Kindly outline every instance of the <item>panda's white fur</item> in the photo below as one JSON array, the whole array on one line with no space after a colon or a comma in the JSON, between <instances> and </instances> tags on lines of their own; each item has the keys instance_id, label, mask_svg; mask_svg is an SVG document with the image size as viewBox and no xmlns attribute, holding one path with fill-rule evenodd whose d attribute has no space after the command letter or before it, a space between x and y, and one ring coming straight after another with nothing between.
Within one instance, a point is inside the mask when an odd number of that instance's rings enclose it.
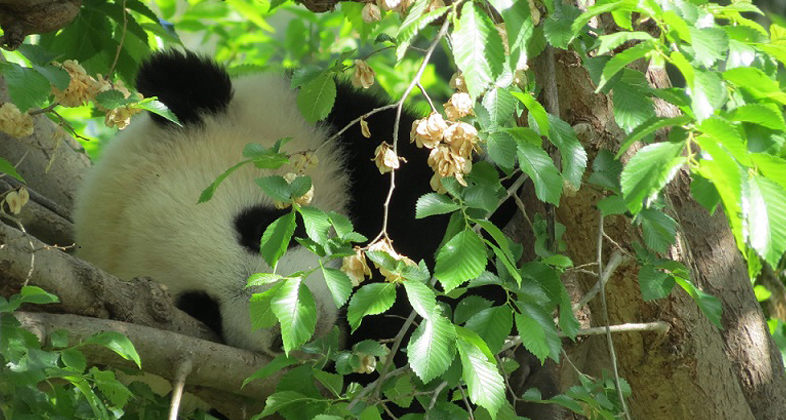
<instances>
[{"instance_id":1,"label":"panda's white fur","mask_svg":"<svg viewBox=\"0 0 786 420\"><path fill-rule=\"evenodd\" d=\"M262 230L280 213L253 180L273 172L247 166L227 176L208 203L196 204L201 192L226 170L242 160L242 149L250 142L270 146L279 138L292 137L283 150L288 153L319 149L319 165L308 170L315 190L312 205L327 211L336 211L350 217L359 233L373 238L380 230L388 183L372 162L374 150L381 140L391 140L396 110L378 113L367 119L374 139L365 139L357 126L326 147L320 147L331 134L364 113L385 104L385 100L339 83L334 109L323 124L308 124L301 116L287 78L263 73L230 81L225 69L195 54L172 51L155 54L141 66L136 88L146 96L157 96L183 123L182 128L153 115L139 116L107 146L79 192L74 217L79 256L124 280L146 275L167 286L179 306L219 331L228 345L269 353L280 353L280 334L276 329L252 330L248 300L254 291L245 287L249 274L271 271L257 250ZM407 160L395 173L398 187L392 199L388 231L397 251L418 261L424 259L430 264L448 224L445 215L416 220L414 210L417 198L431 190L428 184L431 172L426 163L428 152L406 141L415 116L404 111L399 129L398 154ZM411 308L400 287L391 317L369 316L349 338L349 344L366 339L393 339ZM516 357L523 367L509 377L514 390L537 386L546 399L556 393L555 381L533 356L520 347ZM316 336L329 332L339 321L339 315L319 269L305 280L317 303ZM277 271L284 275L317 266L317 257L296 245L279 260ZM532 404L520 413L543 420L557 418L550 405Z\"/></svg>"},{"instance_id":2,"label":"panda's white fur","mask_svg":"<svg viewBox=\"0 0 786 420\"><path fill-rule=\"evenodd\" d=\"M261 73L233 81L234 95L225 112L219 115L204 114L202 124L177 128L156 123L147 115L139 117L108 145L80 191L74 215L79 256L99 267L124 279L146 275L167 286L173 296L192 290L203 291L218 300L221 312L224 338L230 345L260 351L281 351L270 347L272 338L269 332L251 329L248 300L252 291L244 287L251 273L272 271L261 256L245 251L238 242L233 221L244 209L257 205L273 206L271 199L255 184L254 179L269 173L248 165L229 176L219 187L211 201L197 205L199 194L227 169L241 161L244 145L257 142L267 147L282 137L292 137L285 149L292 152L316 149L328 135L326 130L305 122L297 108L294 94L284 77ZM312 204L327 211L344 211L347 199L346 177L338 151L320 150L320 164L308 170L316 192ZM306 282L318 305L318 331L329 331L336 322L337 310L319 270L307 278ZM317 258L300 246L285 253L277 269L279 273L286 274L315 267Z\"/></svg>"}]
</instances>

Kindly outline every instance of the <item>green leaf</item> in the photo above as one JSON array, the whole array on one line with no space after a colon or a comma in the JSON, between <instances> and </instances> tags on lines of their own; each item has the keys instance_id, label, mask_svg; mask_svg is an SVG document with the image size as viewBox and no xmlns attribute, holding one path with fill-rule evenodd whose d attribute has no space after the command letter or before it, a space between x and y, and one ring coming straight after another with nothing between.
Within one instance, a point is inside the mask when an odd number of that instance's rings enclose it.
<instances>
[{"instance_id":1,"label":"green leaf","mask_svg":"<svg viewBox=\"0 0 786 420\"><path fill-rule=\"evenodd\" d=\"M50 83L52 85L62 91L66 90L69 84L71 79L68 73L65 69L48 64L44 65L40 65L32 64L32 68L37 72L45 77Z\"/></svg>"},{"instance_id":2,"label":"green leaf","mask_svg":"<svg viewBox=\"0 0 786 420\"><path fill-rule=\"evenodd\" d=\"M623 143L615 156L617 159L635 142L653 133L662 128L676 126L680 126L692 122L692 118L686 115L681 115L681 116L670 118L654 117L646 121L633 130L628 137Z\"/></svg>"},{"instance_id":3,"label":"green leaf","mask_svg":"<svg viewBox=\"0 0 786 420\"><path fill-rule=\"evenodd\" d=\"M565 3L555 2L553 13L549 13L543 23L543 30L545 37L550 44L557 48L566 49L573 36L571 28L572 23L581 13L576 7Z\"/></svg>"},{"instance_id":4,"label":"green leaf","mask_svg":"<svg viewBox=\"0 0 786 420\"><path fill-rule=\"evenodd\" d=\"M90 337L82 343L84 345L91 344L103 346L113 351L124 359L133 361L141 370L141 360L132 342L126 337L118 332L110 331L107 331L98 333Z\"/></svg>"},{"instance_id":5,"label":"green leaf","mask_svg":"<svg viewBox=\"0 0 786 420\"><path fill-rule=\"evenodd\" d=\"M4 158L0 157L0 172L8 175L16 179L21 182L26 182L22 177L16 170L13 164Z\"/></svg>"},{"instance_id":6,"label":"green leaf","mask_svg":"<svg viewBox=\"0 0 786 420\"><path fill-rule=\"evenodd\" d=\"M471 401L488 410L493 420L497 413L505 402L505 387L503 379L499 372L495 363L473 342L465 339L464 335L459 335L457 341L459 354L462 364L462 378L467 385Z\"/></svg>"},{"instance_id":7,"label":"green leaf","mask_svg":"<svg viewBox=\"0 0 786 420\"><path fill-rule=\"evenodd\" d=\"M324 246L327 242L331 224L328 215L323 211L315 207L302 207L298 206L297 210L303 221L304 227L309 238L310 238L319 244Z\"/></svg>"},{"instance_id":8,"label":"green leaf","mask_svg":"<svg viewBox=\"0 0 786 420\"><path fill-rule=\"evenodd\" d=\"M423 283L415 280L409 280L403 282L407 295L409 301L413 308L419 315L425 319L430 318L436 306L436 296L433 290Z\"/></svg>"},{"instance_id":9,"label":"green leaf","mask_svg":"<svg viewBox=\"0 0 786 420\"><path fill-rule=\"evenodd\" d=\"M782 188L786 189L786 159L764 153L753 153L748 156L756 167L765 177L781 186Z\"/></svg>"},{"instance_id":10,"label":"green leaf","mask_svg":"<svg viewBox=\"0 0 786 420\"><path fill-rule=\"evenodd\" d=\"M486 141L489 158L496 164L504 168L512 169L516 161L516 151L517 149L516 142L510 134L502 131L495 131L489 135Z\"/></svg>"},{"instance_id":11,"label":"green leaf","mask_svg":"<svg viewBox=\"0 0 786 420\"><path fill-rule=\"evenodd\" d=\"M712 214L713 214L718 205L721 201L721 198L714 184L702 176L697 173L692 173L693 178L691 185L691 194L694 199Z\"/></svg>"},{"instance_id":12,"label":"green leaf","mask_svg":"<svg viewBox=\"0 0 786 420\"><path fill-rule=\"evenodd\" d=\"M337 269L329 268L322 266L323 275L337 308L341 308L347 301L352 292L352 283L349 277L343 272Z\"/></svg>"},{"instance_id":13,"label":"green leaf","mask_svg":"<svg viewBox=\"0 0 786 420\"><path fill-rule=\"evenodd\" d=\"M61 352L60 357L61 360L65 366L75 370L80 373L84 372L87 366L87 362L82 352L76 349L72 348L70 349L66 349Z\"/></svg>"},{"instance_id":14,"label":"green leaf","mask_svg":"<svg viewBox=\"0 0 786 420\"><path fill-rule=\"evenodd\" d=\"M321 120L328 116L333 107L336 96L336 85L332 74L326 72L316 77L303 85L298 92L297 101L298 108L302 114L306 121L313 123Z\"/></svg>"},{"instance_id":15,"label":"green leaf","mask_svg":"<svg viewBox=\"0 0 786 420\"><path fill-rule=\"evenodd\" d=\"M20 302L23 303L42 304L59 303L59 298L55 295L47 292L41 288L36 286L31 286L23 286L20 292Z\"/></svg>"},{"instance_id":16,"label":"green leaf","mask_svg":"<svg viewBox=\"0 0 786 420\"><path fill-rule=\"evenodd\" d=\"M462 324L477 313L492 306L493 302L482 297L474 295L470 295L461 300L456 306L453 316L455 324Z\"/></svg>"},{"instance_id":17,"label":"green leaf","mask_svg":"<svg viewBox=\"0 0 786 420\"><path fill-rule=\"evenodd\" d=\"M712 67L715 62L724 58L729 46L729 41L728 36L723 29L715 27L700 28L690 27L689 30L692 42L695 57L700 63L708 68Z\"/></svg>"},{"instance_id":18,"label":"green leaf","mask_svg":"<svg viewBox=\"0 0 786 420\"><path fill-rule=\"evenodd\" d=\"M604 216L625 214L628 210L624 200L621 196L615 194L602 199L596 204L598 208Z\"/></svg>"},{"instance_id":19,"label":"green leaf","mask_svg":"<svg viewBox=\"0 0 786 420\"><path fill-rule=\"evenodd\" d=\"M640 221L645 242L653 250L660 253L667 253L668 247L674 244L677 225L676 221L662 211L649 208L651 209L643 209L638 215L638 220Z\"/></svg>"},{"instance_id":20,"label":"green leaf","mask_svg":"<svg viewBox=\"0 0 786 420\"><path fill-rule=\"evenodd\" d=\"M264 379L286 367L298 364L298 359L284 354L280 354L263 367L259 369L243 381L242 387L255 380Z\"/></svg>"},{"instance_id":21,"label":"green leaf","mask_svg":"<svg viewBox=\"0 0 786 420\"><path fill-rule=\"evenodd\" d=\"M95 96L95 103L101 107L108 109L112 109L121 107L136 102L136 99L130 99L125 97L123 93L117 90L111 89L100 93Z\"/></svg>"},{"instance_id":22,"label":"green leaf","mask_svg":"<svg viewBox=\"0 0 786 420\"><path fill-rule=\"evenodd\" d=\"M152 97L150 98L146 98L139 102L134 105L134 107L139 108L160 116L182 127L182 125L176 115L165 105L162 102L158 101L156 97Z\"/></svg>"},{"instance_id":23,"label":"green leaf","mask_svg":"<svg viewBox=\"0 0 786 420\"><path fill-rule=\"evenodd\" d=\"M601 149L595 157L593 161L593 172L588 179L588 182L602 187L613 192L620 193L620 188L619 181L623 167L620 161L616 159L608 149Z\"/></svg>"},{"instance_id":24,"label":"green leaf","mask_svg":"<svg viewBox=\"0 0 786 420\"><path fill-rule=\"evenodd\" d=\"M397 378L393 387L385 389L383 392L385 396L397 405L404 408L409 408L413 400L413 395L415 391L414 385L412 384L411 375L402 375L401 377Z\"/></svg>"},{"instance_id":25,"label":"green leaf","mask_svg":"<svg viewBox=\"0 0 786 420\"><path fill-rule=\"evenodd\" d=\"M653 42L643 42L617 54L607 62L603 70L596 92L600 92L611 79L615 75L629 64L636 60L640 59L646 56L649 52L654 50L654 46Z\"/></svg>"},{"instance_id":26,"label":"green leaf","mask_svg":"<svg viewBox=\"0 0 786 420\"><path fill-rule=\"evenodd\" d=\"M523 345L534 355L542 362L550 355L551 351L547 338L547 333L543 326L538 321L527 314L520 314L516 313L515 318L516 326Z\"/></svg>"},{"instance_id":27,"label":"green leaf","mask_svg":"<svg viewBox=\"0 0 786 420\"><path fill-rule=\"evenodd\" d=\"M733 121L739 121L753 123L772 129L782 131L786 131L786 125L782 113L771 107L761 104L748 104L736 108L726 117Z\"/></svg>"},{"instance_id":28,"label":"green leaf","mask_svg":"<svg viewBox=\"0 0 786 420\"><path fill-rule=\"evenodd\" d=\"M496 87L492 87L482 98L482 105L488 112L489 116L489 120L487 129L491 129L503 126L510 120L515 110L515 100L509 90Z\"/></svg>"},{"instance_id":29,"label":"green leaf","mask_svg":"<svg viewBox=\"0 0 786 420\"><path fill-rule=\"evenodd\" d=\"M269 304L280 323L285 354L289 354L292 350L304 344L312 337L316 324L316 305L313 296L308 288L300 278L291 278L284 281L282 285Z\"/></svg>"},{"instance_id":30,"label":"green leaf","mask_svg":"<svg viewBox=\"0 0 786 420\"><path fill-rule=\"evenodd\" d=\"M624 69L622 78L614 86L612 90L613 108L615 120L618 124L625 132L629 133L641 124L655 116L655 112L653 103L649 96L650 89L643 73L629 69Z\"/></svg>"},{"instance_id":31,"label":"green leaf","mask_svg":"<svg viewBox=\"0 0 786 420\"><path fill-rule=\"evenodd\" d=\"M548 118L550 122L549 139L559 149L562 159L562 172L563 176L573 187L576 190L580 189L582 182L583 175L587 166L587 154L581 144L578 140L572 127L566 122L556 116L549 114Z\"/></svg>"},{"instance_id":32,"label":"green leaf","mask_svg":"<svg viewBox=\"0 0 786 420\"><path fill-rule=\"evenodd\" d=\"M737 161L747 166L751 165L748 155L748 148L740 134L732 123L721 117L717 116L713 116L702 121L699 127L705 134L715 139L717 143L721 145L734 156Z\"/></svg>"},{"instance_id":33,"label":"green leaf","mask_svg":"<svg viewBox=\"0 0 786 420\"><path fill-rule=\"evenodd\" d=\"M289 183L281 175L272 175L258 178L254 180L262 189L266 194L275 200L283 202L289 202L292 195L292 189Z\"/></svg>"},{"instance_id":34,"label":"green leaf","mask_svg":"<svg viewBox=\"0 0 786 420\"><path fill-rule=\"evenodd\" d=\"M451 364L454 358L456 350L456 333L454 325L443 316L434 313L430 318L422 321L413 334L407 347L407 352L409 363L413 371L423 383L427 383L445 372Z\"/></svg>"},{"instance_id":35,"label":"green leaf","mask_svg":"<svg viewBox=\"0 0 786 420\"><path fill-rule=\"evenodd\" d=\"M746 242L743 227L743 214L741 206L742 200L742 194L743 176L747 176L746 172L733 158L728 152L719 145L715 139L705 135L701 135L695 138L702 150L712 158L700 160L699 174L713 183L723 203L726 215L729 221L739 249L743 252L743 247Z\"/></svg>"},{"instance_id":36,"label":"green leaf","mask_svg":"<svg viewBox=\"0 0 786 420\"><path fill-rule=\"evenodd\" d=\"M599 36L600 45L596 54L601 55L608 53L616 49L626 42L636 40L644 40L646 41L653 40L652 36L645 32L627 32L623 31L607 35Z\"/></svg>"},{"instance_id":37,"label":"green leaf","mask_svg":"<svg viewBox=\"0 0 786 420\"><path fill-rule=\"evenodd\" d=\"M213 196L215 192L218 187L230 174L244 165L251 162L250 160L244 160L233 166L217 177L215 181L202 192L197 203L203 203L209 201Z\"/></svg>"},{"instance_id":38,"label":"green leaf","mask_svg":"<svg viewBox=\"0 0 786 420\"><path fill-rule=\"evenodd\" d=\"M692 86L691 101L692 99L691 107L698 120L701 121L713 115L715 111L723 106L726 100L726 90L718 73L707 71L701 71L697 70L695 73L694 85Z\"/></svg>"},{"instance_id":39,"label":"green leaf","mask_svg":"<svg viewBox=\"0 0 786 420\"><path fill-rule=\"evenodd\" d=\"M408 48L413 37L419 33L424 28L431 23L437 20L440 16L444 15L447 9L446 7L441 7L424 14L424 12L430 3L428 0L418 0L411 6L403 23L402 23L396 36L396 45L397 43L396 53L397 61L401 61Z\"/></svg>"},{"instance_id":40,"label":"green leaf","mask_svg":"<svg viewBox=\"0 0 786 420\"><path fill-rule=\"evenodd\" d=\"M563 181L562 177L548 154L541 148L526 141L522 141L517 137L517 144L519 163L523 172L530 176L534 184L536 195L540 200L559 206L560 197L562 192Z\"/></svg>"},{"instance_id":41,"label":"green leaf","mask_svg":"<svg viewBox=\"0 0 786 420\"><path fill-rule=\"evenodd\" d=\"M642 295L642 299L646 301L650 301L663 298L669 295L675 284L674 278L668 274L661 271L649 264L640 267L638 275L638 280Z\"/></svg>"},{"instance_id":42,"label":"green leaf","mask_svg":"<svg viewBox=\"0 0 786 420\"><path fill-rule=\"evenodd\" d=\"M268 416L282 409L296 405L306 404L312 401L314 399L294 391L284 391L280 392L277 392L269 396L266 401L264 410L260 413L259 418Z\"/></svg>"},{"instance_id":43,"label":"green leaf","mask_svg":"<svg viewBox=\"0 0 786 420\"><path fill-rule=\"evenodd\" d=\"M347 314L347 319L353 332L358 328L364 316L380 314L388 310L395 302L396 296L395 283L377 283L367 284L359 288L352 297L349 303Z\"/></svg>"},{"instance_id":44,"label":"green leaf","mask_svg":"<svg viewBox=\"0 0 786 420\"><path fill-rule=\"evenodd\" d=\"M534 35L535 29L527 2L512 0L491 0L490 3L502 16L507 35L510 53L510 63L511 71L524 68L527 64L530 42Z\"/></svg>"},{"instance_id":45,"label":"green leaf","mask_svg":"<svg viewBox=\"0 0 786 420\"><path fill-rule=\"evenodd\" d=\"M786 190L779 184L761 176L753 175L748 184L748 197L749 209L747 217L750 231L749 238L751 247L772 266L776 267L786 251L786 214L783 210L786 206Z\"/></svg>"},{"instance_id":46,"label":"green leaf","mask_svg":"<svg viewBox=\"0 0 786 420\"><path fill-rule=\"evenodd\" d=\"M436 263L434 275L441 283L446 293L466 281L474 278L481 274L487 262L484 244L480 237L471 230L463 230L452 238L443 246L439 250L436 257Z\"/></svg>"},{"instance_id":47,"label":"green leaf","mask_svg":"<svg viewBox=\"0 0 786 420\"><path fill-rule=\"evenodd\" d=\"M461 207L448 197L444 195L433 193L426 193L417 200L416 207L416 219L420 219L434 215L450 213L460 208Z\"/></svg>"},{"instance_id":48,"label":"green leaf","mask_svg":"<svg viewBox=\"0 0 786 420\"><path fill-rule=\"evenodd\" d=\"M535 122L535 128L538 133L542 135L547 135L550 131L550 127L549 123L550 117L543 106L533 98L532 94L520 92L511 92L511 94L523 104L527 108L529 115Z\"/></svg>"},{"instance_id":49,"label":"green leaf","mask_svg":"<svg viewBox=\"0 0 786 420\"><path fill-rule=\"evenodd\" d=\"M0 72L5 80L11 100L21 112L25 112L32 108L42 105L48 97L50 93L50 82L41 74L33 69L20 66L16 63L2 62L0 65Z\"/></svg>"},{"instance_id":50,"label":"green leaf","mask_svg":"<svg viewBox=\"0 0 786 420\"><path fill-rule=\"evenodd\" d=\"M486 89L502 72L505 60L502 40L488 15L473 2L469 2L462 5L461 14L457 27L453 30L454 44L454 58L465 79L469 93L474 98L478 98Z\"/></svg>"},{"instance_id":51,"label":"green leaf","mask_svg":"<svg viewBox=\"0 0 786 420\"><path fill-rule=\"evenodd\" d=\"M260 242L260 252L262 256L271 268L275 269L277 262L286 251L296 227L296 217L295 212L289 212L275 220L265 229Z\"/></svg>"},{"instance_id":52,"label":"green leaf","mask_svg":"<svg viewBox=\"0 0 786 420\"><path fill-rule=\"evenodd\" d=\"M510 308L506 306L499 306L486 309L480 311L469 319L466 323L467 328L477 333L487 344L491 352L495 354L500 351L505 340L510 333L513 325L513 321Z\"/></svg>"},{"instance_id":53,"label":"green leaf","mask_svg":"<svg viewBox=\"0 0 786 420\"><path fill-rule=\"evenodd\" d=\"M249 309L252 328L256 329L272 327L279 321L272 309L271 303L273 298L278 294L279 289L283 286L284 282L279 282L274 284L266 290L260 293L253 293L250 299Z\"/></svg>"},{"instance_id":54,"label":"green leaf","mask_svg":"<svg viewBox=\"0 0 786 420\"><path fill-rule=\"evenodd\" d=\"M685 163L686 158L680 155L684 147L684 142L675 143L666 142L648 145L638 151L630 160L623 170L621 177L621 183L623 194L627 207L632 213L637 214L642 208L645 202L656 196L659 192L672 178L681 165Z\"/></svg>"},{"instance_id":55,"label":"green leaf","mask_svg":"<svg viewBox=\"0 0 786 420\"><path fill-rule=\"evenodd\" d=\"M689 281L678 276L674 276L674 279L693 299L707 318L718 328L722 328L721 322L722 310L722 306L720 300L713 296L704 292L699 289Z\"/></svg>"}]
</instances>

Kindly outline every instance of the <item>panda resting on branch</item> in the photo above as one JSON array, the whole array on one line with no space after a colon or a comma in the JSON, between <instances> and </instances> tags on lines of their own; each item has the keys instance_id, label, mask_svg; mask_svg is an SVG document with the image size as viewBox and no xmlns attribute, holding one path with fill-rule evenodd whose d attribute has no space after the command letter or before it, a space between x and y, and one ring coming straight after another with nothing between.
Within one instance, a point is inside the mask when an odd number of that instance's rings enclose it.
<instances>
[{"instance_id":1,"label":"panda resting on branch","mask_svg":"<svg viewBox=\"0 0 786 420\"><path fill-rule=\"evenodd\" d=\"M146 275L167 286L178 306L217 332L228 345L274 355L283 353L280 328L253 329L248 307L251 294L261 289L245 288L250 274L273 271L260 254L260 241L267 226L291 209L279 209L254 181L261 175L288 172L283 169L272 172L245 165L226 178L209 201L197 205L199 194L227 169L239 163L244 146L254 142L270 148L279 138L292 138L285 146L288 152L318 150L318 164L307 169L315 192L311 206L349 216L356 231L372 239L382 229L383 205L388 194L389 178L381 175L373 159L378 142L363 137L359 126L352 127L330 144L320 148L323 142L356 118L387 103L384 99L358 90L339 80L334 108L323 123L309 124L301 115L289 80L279 75L257 74L231 80L226 70L210 60L189 52L170 51L155 54L142 65L137 76L137 90L146 97L156 96L178 117L182 127L154 113L137 118L104 149L102 156L80 190L74 217L79 257L125 280ZM433 173L427 164L428 152L407 141L415 116L405 110L399 126L398 155L407 160L396 171L397 188L391 200L387 231L397 251L416 261L423 259L431 266L448 222L448 217L415 218L416 199L432 191L429 181ZM400 288L391 315L368 316L354 333L347 336L346 348L365 339L394 339L412 309ZM319 269L304 280L315 301L317 314L314 338L322 336L345 322ZM516 391L536 386L547 399L557 392L550 374L523 346L516 355L521 367L509 377ZM319 258L293 239L275 270L284 275L319 266ZM394 130L395 108L372 115L366 120L373 133L390 138ZM555 418L551 405L532 405L521 412L535 420ZM294 237L306 237L300 221Z\"/></svg>"}]
</instances>

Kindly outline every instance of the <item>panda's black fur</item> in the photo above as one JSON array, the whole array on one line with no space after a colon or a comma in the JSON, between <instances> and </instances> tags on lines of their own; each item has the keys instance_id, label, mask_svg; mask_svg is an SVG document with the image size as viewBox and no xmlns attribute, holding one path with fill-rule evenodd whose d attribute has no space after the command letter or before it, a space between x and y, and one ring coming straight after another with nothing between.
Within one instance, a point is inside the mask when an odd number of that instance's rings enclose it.
<instances>
[{"instance_id":1,"label":"panda's black fur","mask_svg":"<svg viewBox=\"0 0 786 420\"><path fill-rule=\"evenodd\" d=\"M242 317L244 290L247 275L266 268L258 254L260 239L266 226L288 210L277 210L256 185L232 185L251 182L260 172L230 175L209 203L197 205L198 192L232 164L230 155L211 167L216 148L233 148L239 162L243 145L254 141L269 146L280 137L295 136L286 151L299 151L298 147L312 148L361 115L390 102L386 98L361 91L339 80L334 108L324 122L310 129L294 106L296 92L288 88L288 79L272 76L248 76L241 82L232 81L225 69L210 60L190 52L169 51L155 54L141 65L136 82L138 91L147 97L156 96L180 119L181 127L155 114L140 118L114 141L133 144L110 146L120 150L107 150L80 194L75 215L79 255L102 268L126 279L146 274L170 287L179 307L217 331L231 345L274 353L281 344L274 331L243 335L248 324L234 328L235 320ZM311 174L315 188L314 205L320 206L320 193L337 196L325 198L327 210L339 211L349 216L358 232L373 239L382 227L383 204L388 193L389 177L381 175L372 159L379 141L391 141L396 110L392 109L375 114L367 119L373 138L363 138L359 125L351 128L331 144L317 167L324 167ZM442 239L448 221L446 217L414 218L417 198L431 191L429 180L432 173L427 164L428 151L409 142L409 131L416 116L406 110L402 115L398 135L398 154L406 160L396 172L396 188L389 215L388 232L397 251L417 261L423 259L433 267L433 254ZM366 317L347 345L366 339L394 338L410 310L401 290L391 316ZM557 392L551 376L532 356L523 351L518 356L523 368L513 375L516 390L536 385L547 398ZM315 297L326 301L317 308L325 322L317 325L317 334L326 332L340 319L329 296L316 290ZM526 413L534 419L550 419L554 415L547 406L530 407ZM226 144L204 147L200 144L231 130ZM246 131L240 126L256 120L269 122ZM198 248L216 246L215 261L203 261L214 257ZM297 245L294 241L288 254L301 259ZM160 189L167 191L148 201L145 194L158 194ZM144 170L136 169L150 160L157 160ZM173 241L159 248L157 240ZM112 229L121 230L114 236L105 232ZM194 159L184 159L183 154L194 154ZM183 234L204 229L204 234ZM194 265L192 272L180 265ZM276 84L272 89L258 84ZM233 308L231 318L225 308ZM190 170L197 180L191 181ZM241 191L248 197L237 197ZM259 109L246 109L250 104Z\"/></svg>"}]
</instances>

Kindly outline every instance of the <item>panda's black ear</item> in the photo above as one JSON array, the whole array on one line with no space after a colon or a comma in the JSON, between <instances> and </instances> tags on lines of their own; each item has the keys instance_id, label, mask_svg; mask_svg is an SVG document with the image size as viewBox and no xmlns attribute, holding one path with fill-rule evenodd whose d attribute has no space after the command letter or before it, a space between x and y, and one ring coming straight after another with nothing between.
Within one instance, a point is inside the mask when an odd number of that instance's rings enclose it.
<instances>
[{"instance_id":1,"label":"panda's black ear","mask_svg":"<svg viewBox=\"0 0 786 420\"><path fill-rule=\"evenodd\" d=\"M232 85L228 74L225 69L209 59L188 51L184 52L170 50L154 54L141 65L136 78L136 89L146 97L157 96L178 118L183 125L199 124L204 113L218 114L225 111L233 95ZM151 117L158 123L163 125L172 123L162 117L151 113Z\"/></svg>"}]
</instances>

